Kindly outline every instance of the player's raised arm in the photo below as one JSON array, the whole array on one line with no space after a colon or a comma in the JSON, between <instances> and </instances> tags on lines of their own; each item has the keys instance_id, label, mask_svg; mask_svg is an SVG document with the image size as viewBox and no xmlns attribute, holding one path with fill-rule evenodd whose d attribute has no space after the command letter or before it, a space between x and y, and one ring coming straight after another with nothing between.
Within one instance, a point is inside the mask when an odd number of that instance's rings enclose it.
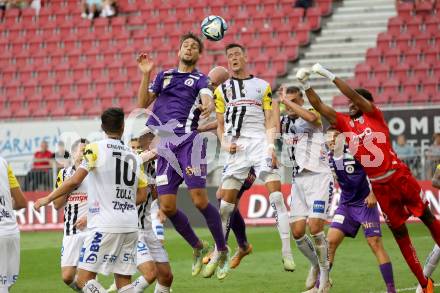
<instances>
[{"instance_id":1,"label":"player's raised arm","mask_svg":"<svg viewBox=\"0 0 440 293\"><path fill-rule=\"evenodd\" d=\"M318 63L316 63L312 68L313 72L327 78L335 84L341 92L347 97L364 113L368 113L374 110L373 104L353 89L343 80L337 77L331 72Z\"/></svg>"},{"instance_id":2,"label":"player's raised arm","mask_svg":"<svg viewBox=\"0 0 440 293\"><path fill-rule=\"evenodd\" d=\"M58 210L62 208L65 204L67 200L67 197L65 196L63 197L61 197L54 200L54 206L56 210ZM63 175L64 169L61 169L58 174L55 186L55 189L59 187L62 183L64 178L63 179Z\"/></svg>"},{"instance_id":3,"label":"player's raised arm","mask_svg":"<svg viewBox=\"0 0 440 293\"><path fill-rule=\"evenodd\" d=\"M25 197L15 176L10 166L11 165L8 165L7 170L10 187L11 196L13 200L13 209L15 210L19 210L23 208L26 208L27 204L26 198Z\"/></svg>"},{"instance_id":4,"label":"player's raised arm","mask_svg":"<svg viewBox=\"0 0 440 293\"><path fill-rule=\"evenodd\" d=\"M275 150L275 142L277 130L278 129L277 125L279 122L279 117L280 116L276 117L277 113L273 110L272 97L272 93L270 85L268 85L262 101L263 103L263 109L265 117L265 121L266 135L268 147L272 157L272 168L277 168L278 163Z\"/></svg>"},{"instance_id":5,"label":"player's raised arm","mask_svg":"<svg viewBox=\"0 0 440 293\"><path fill-rule=\"evenodd\" d=\"M296 77L300 83L309 101L313 108L328 120L330 124L336 123L336 111L331 107L323 103L319 96L310 85L308 81L311 71L308 69L303 68L297 71Z\"/></svg>"},{"instance_id":6,"label":"player's raised arm","mask_svg":"<svg viewBox=\"0 0 440 293\"><path fill-rule=\"evenodd\" d=\"M70 193L76 189L83 181L87 175L88 171L82 168L77 169L74 174L74 175L65 181L57 188L47 196L39 199L35 203L33 208L38 209L43 206L47 205L56 199Z\"/></svg>"},{"instance_id":7,"label":"player's raised arm","mask_svg":"<svg viewBox=\"0 0 440 293\"><path fill-rule=\"evenodd\" d=\"M146 53L141 53L137 59L138 66L142 73L142 77L141 82L138 93L138 106L142 108L146 108L154 101L156 97L156 93L149 90L151 75L154 65L153 61L150 59Z\"/></svg>"},{"instance_id":8,"label":"player's raised arm","mask_svg":"<svg viewBox=\"0 0 440 293\"><path fill-rule=\"evenodd\" d=\"M286 98L287 92L286 88L282 88L278 93L281 102L287 107L300 117L309 122L312 123L316 122L319 119L318 115L308 110Z\"/></svg>"}]
</instances>

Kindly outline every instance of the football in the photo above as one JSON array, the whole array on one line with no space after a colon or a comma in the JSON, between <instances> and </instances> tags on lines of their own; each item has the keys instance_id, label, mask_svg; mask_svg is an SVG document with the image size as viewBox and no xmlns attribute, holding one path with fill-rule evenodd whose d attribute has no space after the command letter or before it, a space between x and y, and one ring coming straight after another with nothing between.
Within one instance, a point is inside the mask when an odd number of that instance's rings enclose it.
<instances>
[{"instance_id":1,"label":"football","mask_svg":"<svg viewBox=\"0 0 440 293\"><path fill-rule=\"evenodd\" d=\"M225 20L221 17L212 15L207 17L202 21L201 26L201 30L204 36L208 39L212 41L217 41L221 40L224 36L225 32L227 29L227 24Z\"/></svg>"}]
</instances>

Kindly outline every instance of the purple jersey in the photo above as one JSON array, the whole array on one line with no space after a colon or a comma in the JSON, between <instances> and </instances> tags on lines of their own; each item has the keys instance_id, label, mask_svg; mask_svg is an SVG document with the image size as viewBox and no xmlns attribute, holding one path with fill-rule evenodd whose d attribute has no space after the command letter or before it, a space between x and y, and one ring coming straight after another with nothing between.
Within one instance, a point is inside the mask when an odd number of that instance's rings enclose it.
<instances>
[{"instance_id":1,"label":"purple jersey","mask_svg":"<svg viewBox=\"0 0 440 293\"><path fill-rule=\"evenodd\" d=\"M362 166L349 152L347 146L344 146L343 156L340 158L335 158L331 152L329 155L329 160L332 171L335 172L341 191L340 204L351 206L364 206L364 201L370 192L370 184L367 176Z\"/></svg>"},{"instance_id":2,"label":"purple jersey","mask_svg":"<svg viewBox=\"0 0 440 293\"><path fill-rule=\"evenodd\" d=\"M149 91L154 93L157 97L152 111L154 115L150 116L147 122L147 126L160 126L164 125L170 121L175 120L172 128L176 134L190 133L196 130L201 112L198 107L201 103L200 95L202 90L206 93L213 93L208 89L209 81L207 76L195 70L190 73L186 73L180 72L176 69L170 69L170 70L159 72L153 82L150 86ZM168 127L163 127L165 131L171 129Z\"/></svg>"}]
</instances>

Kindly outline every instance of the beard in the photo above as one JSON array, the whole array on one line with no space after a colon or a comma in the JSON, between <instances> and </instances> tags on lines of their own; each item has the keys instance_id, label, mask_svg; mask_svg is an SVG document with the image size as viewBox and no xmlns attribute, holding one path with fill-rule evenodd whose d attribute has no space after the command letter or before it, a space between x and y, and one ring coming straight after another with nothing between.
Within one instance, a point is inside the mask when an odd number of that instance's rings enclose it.
<instances>
[{"instance_id":1,"label":"beard","mask_svg":"<svg viewBox=\"0 0 440 293\"><path fill-rule=\"evenodd\" d=\"M197 59L194 60L194 59L187 60L183 58L181 58L181 61L184 65L189 66L193 66L197 63Z\"/></svg>"}]
</instances>

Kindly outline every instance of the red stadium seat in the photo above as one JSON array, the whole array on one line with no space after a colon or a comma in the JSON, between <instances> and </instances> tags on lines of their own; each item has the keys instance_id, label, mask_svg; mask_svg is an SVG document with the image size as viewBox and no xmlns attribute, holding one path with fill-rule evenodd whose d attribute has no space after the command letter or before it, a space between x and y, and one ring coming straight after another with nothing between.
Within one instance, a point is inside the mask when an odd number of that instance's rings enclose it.
<instances>
[{"instance_id":1,"label":"red stadium seat","mask_svg":"<svg viewBox=\"0 0 440 293\"><path fill-rule=\"evenodd\" d=\"M399 90L400 83L398 79L394 77L393 77L391 78L390 78L383 83L382 86L384 90L384 92L398 92Z\"/></svg>"},{"instance_id":2,"label":"red stadium seat","mask_svg":"<svg viewBox=\"0 0 440 293\"><path fill-rule=\"evenodd\" d=\"M429 96L425 93L417 93L413 95L411 95L411 103L414 104L428 104L429 100Z\"/></svg>"},{"instance_id":3,"label":"red stadium seat","mask_svg":"<svg viewBox=\"0 0 440 293\"><path fill-rule=\"evenodd\" d=\"M357 64L355 70L355 74L357 79L364 80L368 79L370 77L371 67L369 64L365 63L359 63L361 64Z\"/></svg>"},{"instance_id":4,"label":"red stadium seat","mask_svg":"<svg viewBox=\"0 0 440 293\"><path fill-rule=\"evenodd\" d=\"M381 80L385 80L388 78L389 74L390 67L388 65L381 63L383 64L378 64L378 65L374 67L374 74L376 79Z\"/></svg>"},{"instance_id":5,"label":"red stadium seat","mask_svg":"<svg viewBox=\"0 0 440 293\"><path fill-rule=\"evenodd\" d=\"M402 52L397 48L394 48L384 51L384 62L389 65L391 66L395 66L401 62L401 60Z\"/></svg>"},{"instance_id":6,"label":"red stadium seat","mask_svg":"<svg viewBox=\"0 0 440 293\"><path fill-rule=\"evenodd\" d=\"M308 8L307 11L306 15L307 17L307 21L309 24L311 29L314 30L319 30L321 27L321 12L319 8Z\"/></svg>"},{"instance_id":7,"label":"red stadium seat","mask_svg":"<svg viewBox=\"0 0 440 293\"><path fill-rule=\"evenodd\" d=\"M433 3L430 1L417 1L415 5L415 12L419 15L429 15L433 9Z\"/></svg>"},{"instance_id":8,"label":"red stadium seat","mask_svg":"<svg viewBox=\"0 0 440 293\"><path fill-rule=\"evenodd\" d=\"M382 50L384 51L392 47L393 37L392 35L386 32L385 33L381 33L378 35L377 42L377 48Z\"/></svg>"},{"instance_id":9,"label":"red stadium seat","mask_svg":"<svg viewBox=\"0 0 440 293\"><path fill-rule=\"evenodd\" d=\"M422 17L420 16L413 16L406 21L407 30L410 34L415 35L422 31L423 24L424 22Z\"/></svg>"},{"instance_id":10,"label":"red stadium seat","mask_svg":"<svg viewBox=\"0 0 440 293\"><path fill-rule=\"evenodd\" d=\"M393 76L398 79L400 80L404 80L405 79L409 76L410 70L410 66L406 63L399 63L401 64L397 64L397 66L392 67Z\"/></svg>"},{"instance_id":11,"label":"red stadium seat","mask_svg":"<svg viewBox=\"0 0 440 293\"><path fill-rule=\"evenodd\" d=\"M398 5L397 9L399 16L405 17L406 16L410 16L412 15L413 7L414 7L413 3L403 2L399 2Z\"/></svg>"},{"instance_id":12,"label":"red stadium seat","mask_svg":"<svg viewBox=\"0 0 440 293\"><path fill-rule=\"evenodd\" d=\"M397 104L402 105L407 104L410 100L410 96L405 93L397 93L394 95L390 96L390 102L394 104Z\"/></svg>"},{"instance_id":13,"label":"red stadium seat","mask_svg":"<svg viewBox=\"0 0 440 293\"><path fill-rule=\"evenodd\" d=\"M401 17L395 16L397 17L393 17L388 20L388 32L392 35L396 35L400 34L405 26L405 23Z\"/></svg>"}]
</instances>

